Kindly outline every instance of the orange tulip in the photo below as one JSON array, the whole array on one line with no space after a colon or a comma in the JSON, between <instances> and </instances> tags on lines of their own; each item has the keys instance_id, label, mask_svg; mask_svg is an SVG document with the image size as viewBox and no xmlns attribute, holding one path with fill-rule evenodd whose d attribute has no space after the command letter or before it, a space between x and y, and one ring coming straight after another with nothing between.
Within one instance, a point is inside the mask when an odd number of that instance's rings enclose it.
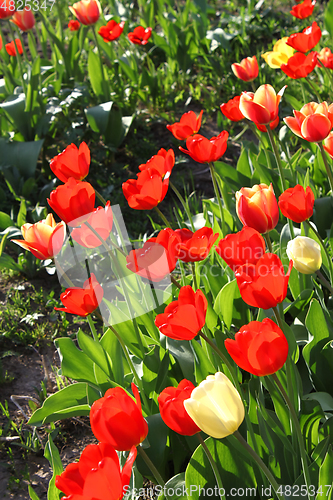
<instances>
[{"instance_id":1,"label":"orange tulip","mask_svg":"<svg viewBox=\"0 0 333 500\"><path fill-rule=\"evenodd\" d=\"M33 28L35 24L35 20L34 15L30 8L25 7L22 11L16 11L13 16L11 20L14 24L18 26L22 31L27 31Z\"/></svg>"},{"instance_id":2,"label":"orange tulip","mask_svg":"<svg viewBox=\"0 0 333 500\"><path fill-rule=\"evenodd\" d=\"M255 93L249 92L244 92L241 94L239 108L242 114L248 119L259 125L265 125L275 121L278 115L279 104L285 88L286 86L281 89L277 95L273 87L268 84L266 84L259 87Z\"/></svg>"},{"instance_id":3,"label":"orange tulip","mask_svg":"<svg viewBox=\"0 0 333 500\"><path fill-rule=\"evenodd\" d=\"M11 56L16 56L18 51L20 55L23 54L23 50L22 45L20 39L15 39L15 44L14 41L10 41L12 42L6 44L5 46L7 53ZM16 49L17 46L17 51Z\"/></svg>"},{"instance_id":4,"label":"orange tulip","mask_svg":"<svg viewBox=\"0 0 333 500\"><path fill-rule=\"evenodd\" d=\"M284 118L284 121L294 134L310 142L320 142L328 136L333 126L333 104L329 105L329 107L325 101L319 104L314 102L307 103L302 107L300 111L294 110L294 117L288 117Z\"/></svg>"},{"instance_id":5,"label":"orange tulip","mask_svg":"<svg viewBox=\"0 0 333 500\"><path fill-rule=\"evenodd\" d=\"M246 82L252 81L258 76L259 70L257 61L256 56L248 57L244 59L239 63L235 63L231 65L231 68L236 77Z\"/></svg>"},{"instance_id":6,"label":"orange tulip","mask_svg":"<svg viewBox=\"0 0 333 500\"><path fill-rule=\"evenodd\" d=\"M323 145L324 148L330 157L333 159L333 132L330 132L330 133L326 139L324 140Z\"/></svg>"},{"instance_id":7,"label":"orange tulip","mask_svg":"<svg viewBox=\"0 0 333 500\"><path fill-rule=\"evenodd\" d=\"M60 251L66 234L66 227L64 222L56 223L52 214L48 214L47 218L34 224L27 223L22 226L21 229L24 240L11 240L23 248L30 251L35 257L41 260L50 259Z\"/></svg>"},{"instance_id":8,"label":"orange tulip","mask_svg":"<svg viewBox=\"0 0 333 500\"><path fill-rule=\"evenodd\" d=\"M73 15L84 25L88 25L95 24L98 20L102 11L100 4L98 0L81 0L72 6L68 6Z\"/></svg>"},{"instance_id":9,"label":"orange tulip","mask_svg":"<svg viewBox=\"0 0 333 500\"><path fill-rule=\"evenodd\" d=\"M242 187L240 191L236 192L236 208L237 214L243 225L256 229L260 233L265 233L273 229L277 225L279 218L279 210L272 184L268 187L265 183L259 185L255 185L251 188Z\"/></svg>"},{"instance_id":10,"label":"orange tulip","mask_svg":"<svg viewBox=\"0 0 333 500\"><path fill-rule=\"evenodd\" d=\"M327 68L332 70L333 68L333 55L331 51L328 47L324 47L317 55L317 66L321 66L320 62L321 64Z\"/></svg>"}]
</instances>

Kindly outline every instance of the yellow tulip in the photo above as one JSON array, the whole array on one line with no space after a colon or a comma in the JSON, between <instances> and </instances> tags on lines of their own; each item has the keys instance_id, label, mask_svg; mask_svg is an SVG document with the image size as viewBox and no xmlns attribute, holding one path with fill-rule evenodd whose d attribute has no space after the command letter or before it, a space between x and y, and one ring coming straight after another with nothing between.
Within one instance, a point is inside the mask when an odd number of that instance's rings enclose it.
<instances>
[{"instance_id":1,"label":"yellow tulip","mask_svg":"<svg viewBox=\"0 0 333 500\"><path fill-rule=\"evenodd\" d=\"M286 251L289 259L293 261L294 266L297 271L304 274L311 274L320 269L322 264L321 249L319 244L312 239L308 237L303 236L299 236L294 239L288 242Z\"/></svg>"},{"instance_id":2,"label":"yellow tulip","mask_svg":"<svg viewBox=\"0 0 333 500\"><path fill-rule=\"evenodd\" d=\"M184 405L185 409L197 426L207 434L215 438L223 438L234 433L238 429L244 418L244 406L241 398L238 392L228 378L222 372L218 372L214 375L210 375L193 390L190 398L184 401Z\"/></svg>"},{"instance_id":3,"label":"yellow tulip","mask_svg":"<svg viewBox=\"0 0 333 500\"><path fill-rule=\"evenodd\" d=\"M289 58L294 54L295 50L291 47L286 44L288 37L284 37L278 41L274 46L272 51L262 54L262 56L270 67L275 69L280 68L282 64L286 64Z\"/></svg>"}]
</instances>

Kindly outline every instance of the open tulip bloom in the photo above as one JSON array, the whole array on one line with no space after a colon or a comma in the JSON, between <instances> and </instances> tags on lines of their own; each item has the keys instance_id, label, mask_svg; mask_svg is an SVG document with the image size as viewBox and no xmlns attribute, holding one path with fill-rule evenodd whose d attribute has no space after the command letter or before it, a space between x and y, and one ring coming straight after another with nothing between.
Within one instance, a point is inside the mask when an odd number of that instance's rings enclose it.
<instances>
[{"instance_id":1,"label":"open tulip bloom","mask_svg":"<svg viewBox=\"0 0 333 500\"><path fill-rule=\"evenodd\" d=\"M288 117L284 118L284 121L294 134L310 142L320 142L327 138L333 127L333 104L328 105L326 102L319 103L311 102L302 107L300 111L293 110L294 117Z\"/></svg>"},{"instance_id":2,"label":"open tulip bloom","mask_svg":"<svg viewBox=\"0 0 333 500\"><path fill-rule=\"evenodd\" d=\"M193 111L189 111L183 114L179 122L177 122L172 125L167 124L167 129L173 134L176 139L181 140L185 140L192 135L197 133L200 129L201 125L203 110L202 110L198 117Z\"/></svg>"},{"instance_id":3,"label":"open tulip bloom","mask_svg":"<svg viewBox=\"0 0 333 500\"><path fill-rule=\"evenodd\" d=\"M279 104L286 86L281 89L277 95L272 85L266 84L258 88L255 93L251 92L243 92L240 97L239 109L244 116L251 121L257 124L264 125L271 123L277 118L279 110Z\"/></svg>"}]
</instances>

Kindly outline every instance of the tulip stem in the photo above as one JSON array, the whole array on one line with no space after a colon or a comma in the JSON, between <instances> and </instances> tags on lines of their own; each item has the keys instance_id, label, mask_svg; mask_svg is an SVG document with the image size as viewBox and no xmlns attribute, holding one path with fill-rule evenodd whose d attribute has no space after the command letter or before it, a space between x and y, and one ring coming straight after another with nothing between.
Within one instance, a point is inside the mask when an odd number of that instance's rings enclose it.
<instances>
[{"instance_id":1,"label":"tulip stem","mask_svg":"<svg viewBox=\"0 0 333 500\"><path fill-rule=\"evenodd\" d=\"M282 186L284 192L287 188L283 170L283 168L280 156L278 151L273 132L269 126L266 126L267 133L274 153L276 160L278 168Z\"/></svg>"},{"instance_id":2,"label":"tulip stem","mask_svg":"<svg viewBox=\"0 0 333 500\"><path fill-rule=\"evenodd\" d=\"M92 334L93 337L96 342L99 342L98 336L91 316L90 313L87 317L88 322L91 330Z\"/></svg>"},{"instance_id":3,"label":"tulip stem","mask_svg":"<svg viewBox=\"0 0 333 500\"><path fill-rule=\"evenodd\" d=\"M95 32L94 25L92 25L92 31L95 44L97 47L97 49L99 57L101 74L102 74L102 87L104 95L104 97L107 103L110 99L110 92L109 85L106 79L105 78L104 68L102 59L102 55L100 47L98 43L97 37Z\"/></svg>"},{"instance_id":4,"label":"tulip stem","mask_svg":"<svg viewBox=\"0 0 333 500\"><path fill-rule=\"evenodd\" d=\"M193 262L191 262L192 275L193 279L194 290L195 292L198 288L198 286L196 276L195 263Z\"/></svg>"},{"instance_id":5,"label":"tulip stem","mask_svg":"<svg viewBox=\"0 0 333 500\"><path fill-rule=\"evenodd\" d=\"M329 165L327 160L326 153L324 149L323 144L322 142L319 142L317 143L320 149L325 167L329 181L331 192L331 197L333 194L333 176Z\"/></svg>"},{"instance_id":6,"label":"tulip stem","mask_svg":"<svg viewBox=\"0 0 333 500\"><path fill-rule=\"evenodd\" d=\"M310 478L308 468L308 457L306 453L303 440L302 433L296 412L292 403L282 385L275 372L274 374L270 375L275 382L279 389L289 408L294 424L294 429L295 429L299 445L301 455L301 459L304 477L306 483L309 500L314 497L309 493L310 491L311 480Z\"/></svg>"},{"instance_id":7,"label":"tulip stem","mask_svg":"<svg viewBox=\"0 0 333 500\"><path fill-rule=\"evenodd\" d=\"M278 493L280 486L277 482L268 468L260 457L249 445L242 436L238 430L234 431L234 435L240 443L248 452L257 463L260 468L264 473L271 484L279 500L285 500L285 496Z\"/></svg>"},{"instance_id":8,"label":"tulip stem","mask_svg":"<svg viewBox=\"0 0 333 500\"><path fill-rule=\"evenodd\" d=\"M268 232L267 232L263 234L264 238L265 238L266 242L269 252L269 253L273 253L273 249L270 237Z\"/></svg>"},{"instance_id":9,"label":"tulip stem","mask_svg":"<svg viewBox=\"0 0 333 500\"><path fill-rule=\"evenodd\" d=\"M309 78L305 77L305 79L308 84L312 89L318 101L318 105L321 101L321 98L318 93L314 86Z\"/></svg>"},{"instance_id":10,"label":"tulip stem","mask_svg":"<svg viewBox=\"0 0 333 500\"><path fill-rule=\"evenodd\" d=\"M225 500L225 497L224 490L221 478L217 465L210 452L207 446L200 433L198 433L197 436L200 443L209 461L213 471L218 486L219 492L219 496L221 500Z\"/></svg>"},{"instance_id":11,"label":"tulip stem","mask_svg":"<svg viewBox=\"0 0 333 500\"><path fill-rule=\"evenodd\" d=\"M188 206L188 204L184 199L178 190L171 181L169 183L174 192L180 201L189 219L193 233L195 230L195 228L193 222L192 216Z\"/></svg>"},{"instance_id":12,"label":"tulip stem","mask_svg":"<svg viewBox=\"0 0 333 500\"><path fill-rule=\"evenodd\" d=\"M143 404L146 412L148 413L149 405L148 399L147 398L143 387L142 382L135 369L134 365L128 352L127 346L126 346L121 337L121 336L115 329L111 324L107 327L114 333L120 344L123 350L125 356L130 368L136 383L139 388L141 396L143 400Z\"/></svg>"},{"instance_id":13,"label":"tulip stem","mask_svg":"<svg viewBox=\"0 0 333 500\"><path fill-rule=\"evenodd\" d=\"M155 210L163 221L167 227L171 228L171 224L170 223L161 211L157 206L154 206Z\"/></svg>"},{"instance_id":14,"label":"tulip stem","mask_svg":"<svg viewBox=\"0 0 333 500\"><path fill-rule=\"evenodd\" d=\"M333 289L329 282L326 280L322 273L318 270L317 269L316 273L319 279L322 283L330 292L333 297Z\"/></svg>"},{"instance_id":15,"label":"tulip stem","mask_svg":"<svg viewBox=\"0 0 333 500\"><path fill-rule=\"evenodd\" d=\"M232 138L232 141L235 142L239 140L247 130L248 130L249 126L247 123L243 128L242 131Z\"/></svg>"},{"instance_id":16,"label":"tulip stem","mask_svg":"<svg viewBox=\"0 0 333 500\"><path fill-rule=\"evenodd\" d=\"M332 260L329 254L325 244L323 240L317 230L313 226L308 219L304 221L306 223L316 236L326 256L327 260L329 264L329 270L331 283L333 280L333 269Z\"/></svg>"},{"instance_id":17,"label":"tulip stem","mask_svg":"<svg viewBox=\"0 0 333 500\"><path fill-rule=\"evenodd\" d=\"M179 289L183 288L182 287L172 275L170 275L171 277L171 282Z\"/></svg>"},{"instance_id":18,"label":"tulip stem","mask_svg":"<svg viewBox=\"0 0 333 500\"><path fill-rule=\"evenodd\" d=\"M137 448L139 453L152 473L155 479L158 483L159 485L163 487L165 486L165 482L155 466L148 456L140 444Z\"/></svg>"},{"instance_id":19,"label":"tulip stem","mask_svg":"<svg viewBox=\"0 0 333 500\"><path fill-rule=\"evenodd\" d=\"M226 231L224 215L221 199L220 194L218 188L216 177L215 175L214 164L213 162L210 162L209 165L210 170L214 189L216 198L217 198L218 204L219 206L220 216L222 223L222 229L223 237L227 236L226 235Z\"/></svg>"}]
</instances>

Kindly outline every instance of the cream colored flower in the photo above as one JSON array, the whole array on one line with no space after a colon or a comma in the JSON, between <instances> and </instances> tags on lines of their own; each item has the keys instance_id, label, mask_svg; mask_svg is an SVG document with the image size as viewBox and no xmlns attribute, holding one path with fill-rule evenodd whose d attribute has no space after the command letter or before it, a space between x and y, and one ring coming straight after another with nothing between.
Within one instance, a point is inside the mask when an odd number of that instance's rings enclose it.
<instances>
[{"instance_id":1,"label":"cream colored flower","mask_svg":"<svg viewBox=\"0 0 333 500\"><path fill-rule=\"evenodd\" d=\"M295 50L291 47L286 44L288 37L284 37L278 41L274 46L272 51L262 54L262 56L270 67L275 69L280 68L282 64L287 64L290 57L294 54Z\"/></svg>"},{"instance_id":2,"label":"cream colored flower","mask_svg":"<svg viewBox=\"0 0 333 500\"><path fill-rule=\"evenodd\" d=\"M322 264L321 249L319 244L311 238L303 236L297 236L296 238L288 242L286 251L289 259L293 261L295 269L301 273L306 274L311 274L320 269Z\"/></svg>"}]
</instances>

